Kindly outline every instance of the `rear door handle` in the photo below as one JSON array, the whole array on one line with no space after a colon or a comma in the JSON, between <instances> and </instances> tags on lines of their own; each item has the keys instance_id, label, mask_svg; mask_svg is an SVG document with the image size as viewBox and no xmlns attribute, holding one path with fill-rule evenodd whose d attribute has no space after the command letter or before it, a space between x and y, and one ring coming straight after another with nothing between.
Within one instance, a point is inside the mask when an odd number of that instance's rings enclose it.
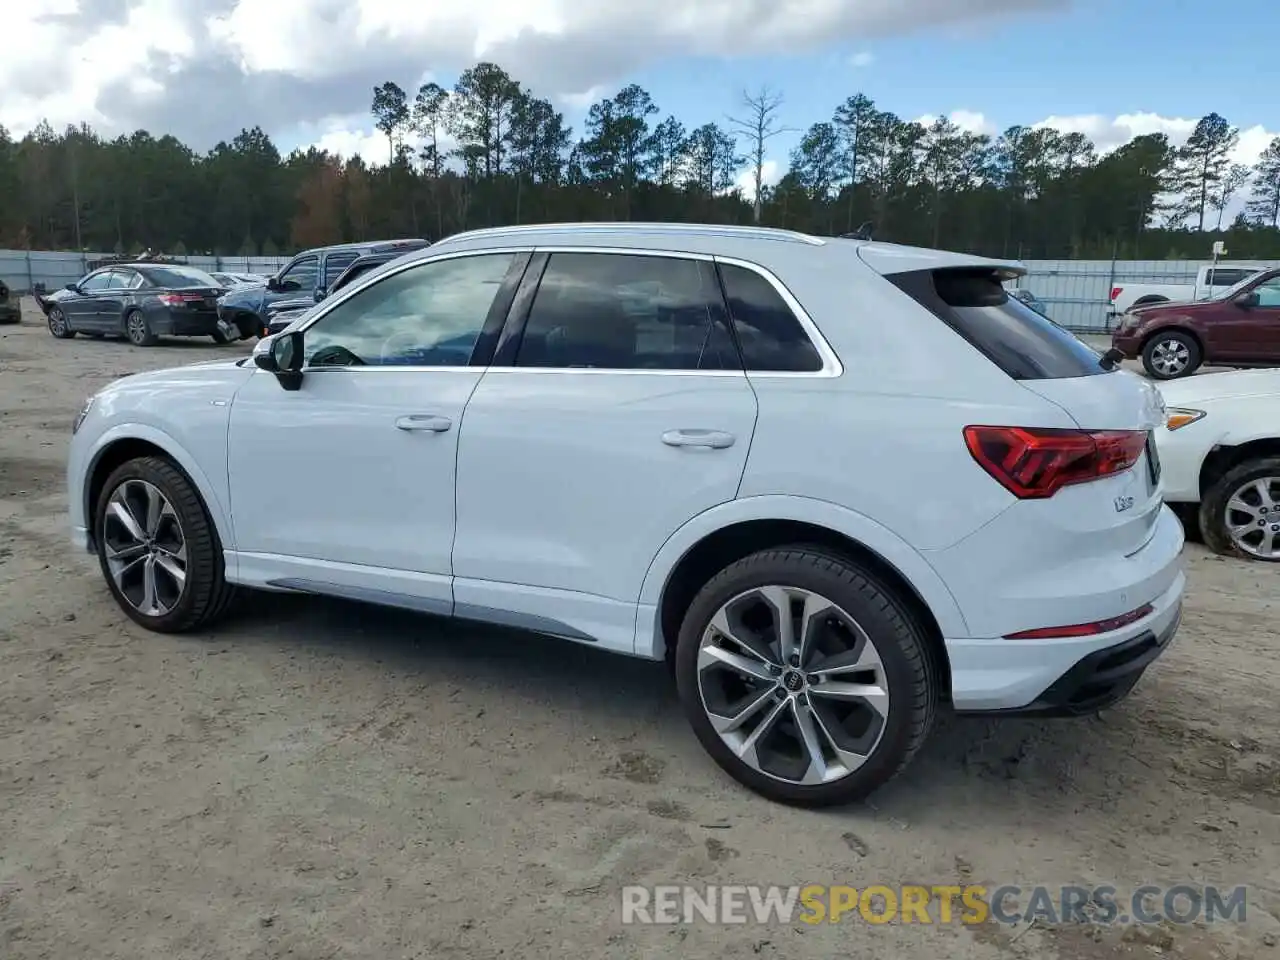
<instances>
[{"instance_id":1,"label":"rear door handle","mask_svg":"<svg viewBox=\"0 0 1280 960\"><path fill-rule=\"evenodd\" d=\"M449 430L452 425L451 419L443 416L425 414L404 415L396 419L395 426L399 429L405 431L425 431L441 433Z\"/></svg>"},{"instance_id":2,"label":"rear door handle","mask_svg":"<svg viewBox=\"0 0 1280 960\"><path fill-rule=\"evenodd\" d=\"M698 447L716 449L723 449L732 446L736 438L728 432L700 429L678 429L665 432L662 436L663 443L675 447Z\"/></svg>"}]
</instances>

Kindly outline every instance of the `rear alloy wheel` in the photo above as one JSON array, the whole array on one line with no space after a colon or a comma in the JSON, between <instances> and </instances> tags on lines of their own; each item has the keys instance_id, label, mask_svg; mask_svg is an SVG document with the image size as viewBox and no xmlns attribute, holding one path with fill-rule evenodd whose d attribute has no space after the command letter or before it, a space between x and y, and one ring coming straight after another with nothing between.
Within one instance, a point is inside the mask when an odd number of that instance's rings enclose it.
<instances>
[{"instance_id":1,"label":"rear alloy wheel","mask_svg":"<svg viewBox=\"0 0 1280 960\"><path fill-rule=\"evenodd\" d=\"M1248 461L1232 469L1216 481L1205 494L1200 507L1200 524L1205 543L1216 553L1272 562L1280 562L1280 457Z\"/></svg>"},{"instance_id":2,"label":"rear alloy wheel","mask_svg":"<svg viewBox=\"0 0 1280 960\"><path fill-rule=\"evenodd\" d=\"M136 346L150 346L155 344L158 339L152 332L144 314L139 310L130 310L125 317L125 329L128 340Z\"/></svg>"},{"instance_id":3,"label":"rear alloy wheel","mask_svg":"<svg viewBox=\"0 0 1280 960\"><path fill-rule=\"evenodd\" d=\"M60 339L72 339L76 334L69 327L65 316L59 307L50 307L47 316L48 327L53 337Z\"/></svg>"},{"instance_id":4,"label":"rear alloy wheel","mask_svg":"<svg viewBox=\"0 0 1280 960\"><path fill-rule=\"evenodd\" d=\"M157 632L180 632L202 627L223 613L234 595L234 588L225 582L221 543L192 482L169 461L154 456L130 461L115 470L105 484L95 510L95 541L103 574L116 601L135 622Z\"/></svg>"},{"instance_id":5,"label":"rear alloy wheel","mask_svg":"<svg viewBox=\"0 0 1280 960\"><path fill-rule=\"evenodd\" d=\"M1201 365L1202 355L1198 343L1188 335L1176 332L1154 334L1147 342L1142 351L1142 358L1145 370L1153 379L1168 380L1191 375Z\"/></svg>"},{"instance_id":6,"label":"rear alloy wheel","mask_svg":"<svg viewBox=\"0 0 1280 960\"><path fill-rule=\"evenodd\" d=\"M779 802L814 807L845 803L864 797L894 777L920 748L931 724L938 694L935 670L919 630L901 599L850 561L805 547L762 551L729 566L704 587L692 603L681 628L674 664L683 707L701 743L724 770L752 790Z\"/></svg>"}]
</instances>

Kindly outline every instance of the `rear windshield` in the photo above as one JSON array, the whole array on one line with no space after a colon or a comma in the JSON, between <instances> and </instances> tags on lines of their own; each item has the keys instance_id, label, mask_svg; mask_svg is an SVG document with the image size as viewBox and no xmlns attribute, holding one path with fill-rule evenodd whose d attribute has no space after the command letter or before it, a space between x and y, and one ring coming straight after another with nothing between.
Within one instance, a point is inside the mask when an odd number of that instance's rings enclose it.
<instances>
[{"instance_id":1,"label":"rear windshield","mask_svg":"<svg viewBox=\"0 0 1280 960\"><path fill-rule=\"evenodd\" d=\"M211 275L198 269L184 266L149 266L138 270L153 284L165 288L216 287L220 285Z\"/></svg>"},{"instance_id":2,"label":"rear windshield","mask_svg":"<svg viewBox=\"0 0 1280 960\"><path fill-rule=\"evenodd\" d=\"M1020 380L1061 379L1109 373L1100 363L1100 355L1066 330L1008 294L998 273L985 267L917 271L887 275L887 279L962 336L1012 378Z\"/></svg>"}]
</instances>

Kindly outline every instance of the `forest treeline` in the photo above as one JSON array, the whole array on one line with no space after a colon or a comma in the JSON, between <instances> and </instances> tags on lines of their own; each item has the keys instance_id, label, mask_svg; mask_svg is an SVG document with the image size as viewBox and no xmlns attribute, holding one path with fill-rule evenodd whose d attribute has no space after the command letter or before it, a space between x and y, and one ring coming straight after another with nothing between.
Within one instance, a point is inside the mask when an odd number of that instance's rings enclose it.
<instances>
[{"instance_id":1,"label":"forest treeline","mask_svg":"<svg viewBox=\"0 0 1280 960\"><path fill-rule=\"evenodd\" d=\"M388 80L373 91L371 111L386 141L383 157L339 157L315 148L283 154L264 130L250 127L202 154L163 132L138 131L108 140L84 124L58 133L44 122L18 140L0 127L0 247L272 255L345 240L406 236L442 237L460 230L502 224L575 220L640 220L757 223L829 235L870 228L875 238L1017 258L1204 258L1213 239L1224 238L1232 258L1280 258L1280 138L1273 140L1253 168L1231 162L1240 132L1216 112L1201 119L1185 144L1175 147L1164 134L1144 135L1103 154L1081 133L1016 125L993 137L966 131L944 117L925 123L901 119L858 92L835 104L832 115L802 130L779 181L768 183L782 128L783 94L768 88L743 93L736 113L692 128L662 111L643 88L631 84L590 107L581 131L571 129L562 113L495 64L482 62L464 72L450 90L431 82L411 92Z\"/></svg>"}]
</instances>

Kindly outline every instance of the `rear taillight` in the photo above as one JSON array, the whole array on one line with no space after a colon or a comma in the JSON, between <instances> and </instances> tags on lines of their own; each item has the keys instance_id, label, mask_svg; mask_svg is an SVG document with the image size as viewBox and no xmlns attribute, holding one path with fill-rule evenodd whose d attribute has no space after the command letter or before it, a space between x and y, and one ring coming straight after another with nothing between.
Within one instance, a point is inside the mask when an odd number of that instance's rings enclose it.
<instances>
[{"instance_id":1,"label":"rear taillight","mask_svg":"<svg viewBox=\"0 0 1280 960\"><path fill-rule=\"evenodd\" d=\"M1107 633L1124 628L1141 620L1153 612L1153 605L1148 603L1137 609L1113 618L1081 624L1033 629L1006 635L1005 639L1049 639L1089 637Z\"/></svg>"},{"instance_id":2,"label":"rear taillight","mask_svg":"<svg viewBox=\"0 0 1280 960\"><path fill-rule=\"evenodd\" d=\"M1121 294L1123 291L1123 287L1117 286L1111 289L1110 294L1110 300L1114 302Z\"/></svg>"},{"instance_id":3,"label":"rear taillight","mask_svg":"<svg viewBox=\"0 0 1280 960\"><path fill-rule=\"evenodd\" d=\"M1143 452L1147 438L1147 431L1093 431L1051 428L1031 428L977 425L964 428L965 441L974 459L1003 486L1020 499L1041 499L1051 497L1062 487L1092 481L1124 472L1136 464Z\"/></svg>"},{"instance_id":4,"label":"rear taillight","mask_svg":"<svg viewBox=\"0 0 1280 960\"><path fill-rule=\"evenodd\" d=\"M175 294L167 293L165 294L159 294L157 298L162 304L172 307L177 307L192 302L198 302L204 299L204 294Z\"/></svg>"}]
</instances>

